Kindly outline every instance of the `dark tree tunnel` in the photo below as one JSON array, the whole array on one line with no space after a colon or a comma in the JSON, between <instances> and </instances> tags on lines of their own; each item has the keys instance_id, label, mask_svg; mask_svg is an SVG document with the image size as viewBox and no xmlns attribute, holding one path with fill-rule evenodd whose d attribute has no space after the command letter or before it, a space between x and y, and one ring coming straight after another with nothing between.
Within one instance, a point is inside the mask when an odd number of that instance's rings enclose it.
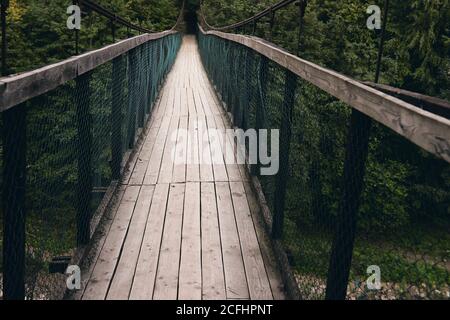
<instances>
[{"instance_id":1,"label":"dark tree tunnel","mask_svg":"<svg viewBox=\"0 0 450 320\"><path fill-rule=\"evenodd\" d=\"M196 34L197 30L197 17L196 13L199 8L199 1L194 0L188 1L190 0L186 1L186 8L184 16L184 19L186 23L186 32L189 34Z\"/></svg>"}]
</instances>

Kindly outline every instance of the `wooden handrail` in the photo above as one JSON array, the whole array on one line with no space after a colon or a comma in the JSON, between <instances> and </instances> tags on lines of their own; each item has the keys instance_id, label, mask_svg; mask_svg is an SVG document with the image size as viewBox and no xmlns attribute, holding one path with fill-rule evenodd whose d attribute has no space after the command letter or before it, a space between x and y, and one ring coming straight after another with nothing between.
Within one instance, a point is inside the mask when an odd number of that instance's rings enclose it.
<instances>
[{"instance_id":1,"label":"wooden handrail","mask_svg":"<svg viewBox=\"0 0 450 320\"><path fill-rule=\"evenodd\" d=\"M293 55L278 47L260 38L216 31L204 31L200 25L199 31L205 35L211 35L243 45L268 58L279 65L287 69L303 79L349 105L396 132L425 150L450 163L450 120L419 108L397 98L370 87L356 80Z\"/></svg>"},{"instance_id":2,"label":"wooden handrail","mask_svg":"<svg viewBox=\"0 0 450 320\"><path fill-rule=\"evenodd\" d=\"M115 58L149 41L159 39L177 33L175 30L171 30L158 33L146 34L127 39L111 45L78 56L72 57L60 62L31 71L23 73L0 78L0 113L30 99L43 94L85 73L90 71L103 64L113 60Z\"/></svg>"},{"instance_id":3,"label":"wooden handrail","mask_svg":"<svg viewBox=\"0 0 450 320\"><path fill-rule=\"evenodd\" d=\"M415 92L393 87L388 85L369 82L363 82L367 85L376 89L405 101L425 110L444 117L450 120L450 102L442 99L425 95Z\"/></svg>"}]
</instances>

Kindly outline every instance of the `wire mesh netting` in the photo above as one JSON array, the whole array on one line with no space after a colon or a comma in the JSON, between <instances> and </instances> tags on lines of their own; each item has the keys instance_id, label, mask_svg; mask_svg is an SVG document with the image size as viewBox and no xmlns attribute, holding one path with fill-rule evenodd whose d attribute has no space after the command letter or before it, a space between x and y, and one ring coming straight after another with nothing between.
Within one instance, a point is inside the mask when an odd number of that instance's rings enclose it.
<instances>
[{"instance_id":1,"label":"wire mesh netting","mask_svg":"<svg viewBox=\"0 0 450 320\"><path fill-rule=\"evenodd\" d=\"M377 125L372 129L364 188L358 220L358 227L352 264L349 294L352 298L415 299L450 299L450 267L449 263L450 253L450 218L449 214L450 196L449 180L450 166L444 161L436 158L381 125ZM380 267L382 285L380 290L364 290L367 274L367 268L372 265Z\"/></svg>"},{"instance_id":2,"label":"wire mesh netting","mask_svg":"<svg viewBox=\"0 0 450 320\"><path fill-rule=\"evenodd\" d=\"M450 250L450 192L449 183L450 165L424 151L380 124L373 124L371 129L361 199L358 213L355 220L347 218L343 211L344 186L353 193L359 183L356 176L350 181L343 177L347 153L358 154L357 164L364 164L364 150L357 150L354 144L349 144L350 125L359 115L349 106L287 71L282 67L244 46L234 42L200 32L198 36L202 60L209 75L233 120L234 125L241 128L278 129L282 132L290 131L290 142L280 132L280 176L283 172L283 150L288 151L289 161L286 172L286 196L284 200L277 193L277 187L280 183L276 176L259 176L266 200L272 213L280 211L280 200L284 205L284 224L283 243L303 299L323 299L336 294L329 285L337 278L348 282L346 299L448 299L450 280L449 256ZM342 241L342 230L352 233L352 223L356 224L355 246L336 250L333 274L330 270L333 245ZM368 129L362 128L354 138L357 147L364 139ZM345 257L350 253L352 259L350 272L346 272ZM292 110L286 108L292 99ZM355 166L348 171L360 171ZM367 128L371 121L364 120ZM283 144L288 144L290 148L283 148ZM341 223L341 232L336 231Z\"/></svg>"},{"instance_id":3,"label":"wire mesh netting","mask_svg":"<svg viewBox=\"0 0 450 320\"><path fill-rule=\"evenodd\" d=\"M25 102L21 110L26 111L26 123L22 126L26 133L26 172L25 195L26 206L25 279L26 299L51 299L59 297L64 290L65 275L49 273L49 266L54 258L65 256L72 257L79 245L83 245L89 240L94 227L90 222L112 182L118 178L114 170L124 165L125 154L133 147L138 133L144 126L151 112L162 82L172 65L181 42L180 34L172 34L160 39L149 41L77 78L47 93ZM0 279L3 275L4 259L10 258L5 250L0 266ZM4 151L3 142L8 132L4 132L0 153ZM2 190L6 187L2 176ZM0 239L4 240L2 227ZM2 225L5 217L2 210ZM2 170L5 165L2 157Z\"/></svg>"}]
</instances>

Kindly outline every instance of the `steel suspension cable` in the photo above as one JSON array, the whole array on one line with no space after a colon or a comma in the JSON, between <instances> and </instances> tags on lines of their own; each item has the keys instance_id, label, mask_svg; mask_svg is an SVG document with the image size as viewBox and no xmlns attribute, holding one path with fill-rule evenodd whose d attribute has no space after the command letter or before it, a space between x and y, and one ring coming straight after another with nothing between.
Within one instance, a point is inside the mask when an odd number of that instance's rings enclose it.
<instances>
[{"instance_id":1,"label":"steel suspension cable","mask_svg":"<svg viewBox=\"0 0 450 320\"><path fill-rule=\"evenodd\" d=\"M202 19L205 24L208 28L212 30L223 31L234 29L245 26L258 21L262 18L266 16L270 15L279 10L299 0L283 0L273 5L246 19L236 23L231 24L226 26L218 27L212 26L207 22L203 12L203 1L200 6L200 11Z\"/></svg>"}]
</instances>

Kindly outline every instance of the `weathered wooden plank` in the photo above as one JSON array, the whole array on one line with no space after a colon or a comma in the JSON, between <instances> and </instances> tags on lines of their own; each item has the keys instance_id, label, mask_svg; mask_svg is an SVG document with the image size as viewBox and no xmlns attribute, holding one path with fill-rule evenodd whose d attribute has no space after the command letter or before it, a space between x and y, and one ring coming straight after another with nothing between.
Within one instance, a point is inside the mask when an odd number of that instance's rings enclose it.
<instances>
[{"instance_id":1,"label":"weathered wooden plank","mask_svg":"<svg viewBox=\"0 0 450 320\"><path fill-rule=\"evenodd\" d=\"M180 116L188 116L188 108L187 95L187 91L185 87L185 83L184 80L181 89L180 87L181 95L180 100L181 98L180 104L181 102L180 111Z\"/></svg>"},{"instance_id":2,"label":"weathered wooden plank","mask_svg":"<svg viewBox=\"0 0 450 320\"><path fill-rule=\"evenodd\" d=\"M155 186L143 186L140 191L136 204L132 218L119 261L117 265L116 270L108 291L107 300L128 300L130 292L142 242L145 230L145 228L154 191Z\"/></svg>"},{"instance_id":3,"label":"weathered wooden plank","mask_svg":"<svg viewBox=\"0 0 450 320\"><path fill-rule=\"evenodd\" d=\"M164 88L161 92L155 107L152 112L150 120L152 127L155 126L161 126L161 120L165 115L165 109L168 102L169 94L169 90L166 90L165 87Z\"/></svg>"},{"instance_id":4,"label":"weathered wooden plank","mask_svg":"<svg viewBox=\"0 0 450 320\"><path fill-rule=\"evenodd\" d=\"M200 95L202 99L203 103L206 107L204 108L208 110L208 113L217 114L221 114L221 108L219 103L214 98L215 94L211 94L211 90L214 90L208 79L204 70L203 68L200 72L204 74L205 74L205 76L200 78L202 78L202 84L200 88Z\"/></svg>"},{"instance_id":5,"label":"weathered wooden plank","mask_svg":"<svg viewBox=\"0 0 450 320\"><path fill-rule=\"evenodd\" d=\"M273 299L271 289L260 250L249 207L242 182L230 182L230 186L235 212L241 246L250 295L251 300L266 300Z\"/></svg>"},{"instance_id":6,"label":"weathered wooden plank","mask_svg":"<svg viewBox=\"0 0 450 320\"><path fill-rule=\"evenodd\" d=\"M239 172L240 177L237 181L249 181L250 179L248 172L247 167L245 163L239 163L238 158L238 152L242 152L237 148L237 144L234 138L233 131L226 130L226 135L228 142L226 145L227 146L226 157L230 154L229 150L233 150L233 154L229 157L234 157L235 169L236 167ZM223 124L227 128L231 128L230 120L226 114L222 114L221 116ZM247 154L240 156L246 159ZM237 174L235 172L233 176L237 178ZM234 180L229 180L232 181Z\"/></svg>"},{"instance_id":7,"label":"weathered wooden plank","mask_svg":"<svg viewBox=\"0 0 450 320\"><path fill-rule=\"evenodd\" d=\"M154 192L143 239L134 277L130 295L130 299L135 300L145 300L152 299L153 295L155 281L157 270L158 260L161 243L161 235L163 231L166 212L166 207L169 190L169 184L157 184Z\"/></svg>"},{"instance_id":8,"label":"weathered wooden plank","mask_svg":"<svg viewBox=\"0 0 450 320\"><path fill-rule=\"evenodd\" d=\"M199 162L198 129L198 121L197 117L189 116L188 141L187 151L188 155L186 173L186 181L200 181L200 169Z\"/></svg>"},{"instance_id":9,"label":"weathered wooden plank","mask_svg":"<svg viewBox=\"0 0 450 320\"><path fill-rule=\"evenodd\" d=\"M171 120L171 117L165 117L162 124L156 140L148 166L144 179L144 184L156 184L159 174L161 166L161 162L163 157L164 148L166 141L168 133Z\"/></svg>"},{"instance_id":10,"label":"weathered wooden plank","mask_svg":"<svg viewBox=\"0 0 450 320\"><path fill-rule=\"evenodd\" d=\"M179 89L180 86L179 83L180 76L177 72L176 77L175 90L173 94L174 94L174 103L173 114L177 116L180 116L181 110L181 92Z\"/></svg>"},{"instance_id":11,"label":"weathered wooden plank","mask_svg":"<svg viewBox=\"0 0 450 320\"><path fill-rule=\"evenodd\" d=\"M213 116L217 127L220 131L224 138L223 148L222 151L224 155L228 177L228 181L242 181L241 176L238 165L235 163L236 158L234 155L234 147L231 142L228 136L227 137L226 129L230 129L225 127L223 120L221 115L217 114ZM228 153L232 156L227 157Z\"/></svg>"},{"instance_id":12,"label":"weathered wooden plank","mask_svg":"<svg viewBox=\"0 0 450 320\"><path fill-rule=\"evenodd\" d=\"M180 118L177 116L173 116L170 125L169 130L167 134L162 161L161 167L158 180L158 183L168 183L172 182L172 177L174 165L173 157L173 153L176 147L176 143L179 123Z\"/></svg>"},{"instance_id":13,"label":"weathered wooden plank","mask_svg":"<svg viewBox=\"0 0 450 320\"><path fill-rule=\"evenodd\" d=\"M121 183L128 184L133 173L134 172L139 159L140 151L144 146L144 144L140 144L135 146L135 152L128 151L128 153L132 155L128 162L128 166L126 166L122 175ZM160 127L163 116L162 112L163 108L159 105L163 104L165 105L167 101L167 94L165 94L166 98L164 100L164 91L163 91L156 102L158 107L152 113L149 124L145 126L144 131L140 134L144 135L147 134L148 128ZM142 167L138 169L143 170Z\"/></svg>"},{"instance_id":14,"label":"weathered wooden plank","mask_svg":"<svg viewBox=\"0 0 450 320\"><path fill-rule=\"evenodd\" d=\"M270 247L263 243L256 225L251 229L253 221L250 214L257 213L257 205L241 186L231 194L229 182L200 182L200 168L198 164L185 168L186 177L196 179L182 184L156 184L156 179L152 184L139 186L143 181L135 180L138 186L127 186L141 189L134 211L131 215L121 241L110 238L116 225L125 225L114 220L103 249L99 253L96 266L92 268L92 276L87 287L85 298L100 299L161 299L261 299L264 294L264 281L260 271L265 267L262 263L269 260L266 273L266 287L276 298L281 296L276 270L272 270L273 264L270 253ZM140 159L148 161L147 178L150 170L154 170L157 178L161 167L167 157L167 142L173 117L177 118L182 111L182 100L179 111L174 106L168 108L170 97L179 91L181 100L184 80L196 82L196 92L202 87L202 80L197 70L200 61L191 57L189 70L196 76L181 77L178 69L187 68L178 64L167 80L166 86L173 88L164 88L158 108L153 113L159 117L153 119L139 154ZM178 128L185 128L197 134L186 141L187 148L195 149L197 157L199 153L198 116L180 117ZM209 127L223 129L229 123L216 111L199 117L204 130ZM211 157L211 143L217 143L207 134L206 146ZM103 270L113 270L97 277L100 263L104 265ZM125 215L124 202L134 200L128 196L121 203L121 215ZM171 179L178 180L177 170L175 165ZM137 177L140 169L136 164L133 174ZM211 177L214 178L213 164L209 164ZM115 251L117 255L116 263L109 262L114 256ZM210 107L221 108L213 102ZM223 165L223 154L221 149L220 156ZM164 116L166 111L174 116ZM204 83L206 90L210 83ZM155 163L155 168L151 167L151 162Z\"/></svg>"},{"instance_id":15,"label":"weathered wooden plank","mask_svg":"<svg viewBox=\"0 0 450 320\"><path fill-rule=\"evenodd\" d=\"M170 189L165 222L161 246L154 292L153 298L156 300L177 300L178 288L180 253L182 226L184 198L185 192L185 184L171 184Z\"/></svg>"},{"instance_id":16,"label":"weathered wooden plank","mask_svg":"<svg viewBox=\"0 0 450 320\"><path fill-rule=\"evenodd\" d=\"M232 200L228 182L216 182L216 196L219 219L220 231L222 246L223 261L226 285L226 291L227 299L248 299L250 298L242 255L236 223Z\"/></svg>"},{"instance_id":17,"label":"weathered wooden plank","mask_svg":"<svg viewBox=\"0 0 450 320\"><path fill-rule=\"evenodd\" d=\"M176 145L176 152L175 156L176 156L174 165L173 172L172 182L179 183L186 182L187 153L188 135L187 137L188 117L186 116L180 118L179 127Z\"/></svg>"},{"instance_id":18,"label":"weathered wooden plank","mask_svg":"<svg viewBox=\"0 0 450 320\"><path fill-rule=\"evenodd\" d=\"M202 273L201 252L202 246L201 242L200 213L200 182L188 182L186 185L185 199L183 217L182 239L181 246L181 257L179 275L179 285L178 299L183 300L201 300L202 296Z\"/></svg>"},{"instance_id":19,"label":"weathered wooden plank","mask_svg":"<svg viewBox=\"0 0 450 320\"><path fill-rule=\"evenodd\" d=\"M142 148L138 156L135 166L128 183L132 185L137 185L142 184L150 159L153 148L155 144L157 135L159 131L160 127L152 127L149 132Z\"/></svg>"},{"instance_id":20,"label":"weathered wooden plank","mask_svg":"<svg viewBox=\"0 0 450 320\"><path fill-rule=\"evenodd\" d=\"M211 300L215 299L222 300L226 300L225 282L223 264L218 214L216 202L215 187L213 183L201 183L201 220L202 264L202 298L206 300Z\"/></svg>"},{"instance_id":21,"label":"weathered wooden plank","mask_svg":"<svg viewBox=\"0 0 450 320\"><path fill-rule=\"evenodd\" d=\"M88 284L97 261L109 233L110 228L114 221L115 216L117 212L126 189L126 186L122 185L118 187L118 189L112 200L112 206L110 211L106 211L105 215L101 224L99 224L97 232L94 235L91 246L87 255L83 260L81 266L82 270L81 285L81 289L74 293L72 297L74 300L78 300L82 299L82 297ZM84 265L87 268L83 269Z\"/></svg>"},{"instance_id":22,"label":"weathered wooden plank","mask_svg":"<svg viewBox=\"0 0 450 320\"><path fill-rule=\"evenodd\" d=\"M275 256L273 254L268 234L265 231L263 217L258 203L251 186L250 182L244 182L245 195L246 195L257 236L262 256L271 288L272 294L275 300L285 300L284 285L281 276L278 270L278 267Z\"/></svg>"},{"instance_id":23,"label":"weathered wooden plank","mask_svg":"<svg viewBox=\"0 0 450 320\"><path fill-rule=\"evenodd\" d=\"M195 103L194 99L193 90L190 84L189 84L187 88L187 94L188 110L189 116L196 116L197 114Z\"/></svg>"},{"instance_id":24,"label":"weathered wooden plank","mask_svg":"<svg viewBox=\"0 0 450 320\"><path fill-rule=\"evenodd\" d=\"M199 92L201 87L200 86L198 83L199 79L197 78L195 81L193 89L193 97L196 110L197 114L200 115L205 115L206 113L205 108L203 104L202 100L200 97L200 92Z\"/></svg>"},{"instance_id":25,"label":"weathered wooden plank","mask_svg":"<svg viewBox=\"0 0 450 320\"><path fill-rule=\"evenodd\" d=\"M450 120L444 118L423 110L405 102L336 72L322 67L293 55L259 38L213 31L204 33L239 43L263 55L307 81L391 129L422 148L450 163Z\"/></svg>"},{"instance_id":26,"label":"weathered wooden plank","mask_svg":"<svg viewBox=\"0 0 450 320\"><path fill-rule=\"evenodd\" d=\"M272 243L273 253L279 267L283 282L287 298L294 300L299 300L301 297L296 279L293 272L283 245L282 240L272 239ZM261 216L267 235L272 234L272 228L273 222L271 213L258 177L254 176L251 181L252 188L254 196L257 198L258 204L261 210Z\"/></svg>"},{"instance_id":27,"label":"weathered wooden plank","mask_svg":"<svg viewBox=\"0 0 450 320\"><path fill-rule=\"evenodd\" d=\"M212 163L210 146L210 142L208 136L206 120L204 115L197 117L198 125L198 135L199 143L198 141L199 150L200 172L200 177L201 181L206 182L214 181L213 167Z\"/></svg>"},{"instance_id":28,"label":"weathered wooden plank","mask_svg":"<svg viewBox=\"0 0 450 320\"><path fill-rule=\"evenodd\" d=\"M82 298L84 300L103 300L106 296L120 253L128 228L140 189L140 186L129 186L126 190L119 207L114 220L96 264L93 270L89 283L88 283Z\"/></svg>"},{"instance_id":29,"label":"weathered wooden plank","mask_svg":"<svg viewBox=\"0 0 450 320\"><path fill-rule=\"evenodd\" d=\"M206 119L208 130L209 146L211 154L211 160L213 165L214 179L216 181L228 181L228 176L225 164L224 154L222 150L221 146L224 142L226 138L225 136L221 136L220 131L217 131L215 120L212 115L207 115Z\"/></svg>"}]
</instances>

